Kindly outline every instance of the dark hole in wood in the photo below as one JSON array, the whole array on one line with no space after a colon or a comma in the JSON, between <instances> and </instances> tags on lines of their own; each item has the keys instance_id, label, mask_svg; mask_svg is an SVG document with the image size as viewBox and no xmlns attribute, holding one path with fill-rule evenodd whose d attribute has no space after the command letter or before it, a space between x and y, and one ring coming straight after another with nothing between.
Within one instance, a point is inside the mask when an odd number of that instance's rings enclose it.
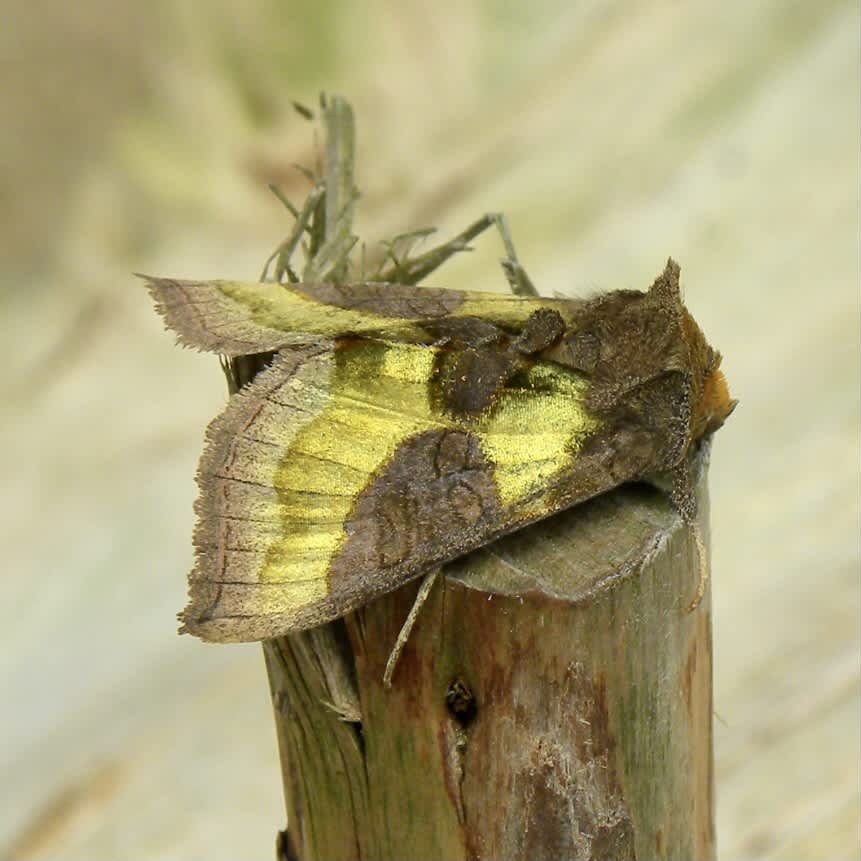
<instances>
[{"instance_id":1,"label":"dark hole in wood","mask_svg":"<svg viewBox=\"0 0 861 861\"><path fill-rule=\"evenodd\" d=\"M288 829L277 832L276 841L276 861L299 861L299 859L290 836Z\"/></svg>"},{"instance_id":2,"label":"dark hole in wood","mask_svg":"<svg viewBox=\"0 0 861 861\"><path fill-rule=\"evenodd\" d=\"M475 719L477 712L477 701L471 690L464 681L458 678L451 682L446 693L446 706L449 713L454 720L463 727L467 726Z\"/></svg>"}]
</instances>

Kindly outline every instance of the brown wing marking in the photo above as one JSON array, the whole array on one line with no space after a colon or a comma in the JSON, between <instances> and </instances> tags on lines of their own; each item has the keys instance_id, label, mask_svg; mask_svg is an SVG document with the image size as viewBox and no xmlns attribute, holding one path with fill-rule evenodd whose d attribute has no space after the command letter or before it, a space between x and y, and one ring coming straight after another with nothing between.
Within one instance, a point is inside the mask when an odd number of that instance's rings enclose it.
<instances>
[{"instance_id":1,"label":"brown wing marking","mask_svg":"<svg viewBox=\"0 0 861 861\"><path fill-rule=\"evenodd\" d=\"M462 291L388 283L367 282L347 285L339 284L302 284L290 285L291 289L316 301L342 309L356 310L390 319L429 319L444 318L453 313L461 306L464 300Z\"/></svg>"},{"instance_id":2,"label":"brown wing marking","mask_svg":"<svg viewBox=\"0 0 861 861\"><path fill-rule=\"evenodd\" d=\"M330 594L338 601L342 595L363 599L390 589L433 564L459 554L474 539L496 526L500 515L500 504L493 476L493 468L482 452L478 436L458 430L437 429L419 433L402 444L383 473L375 477L359 497L345 525L346 540L332 563L329 574ZM373 572L374 583L356 577L359 571Z\"/></svg>"}]
</instances>

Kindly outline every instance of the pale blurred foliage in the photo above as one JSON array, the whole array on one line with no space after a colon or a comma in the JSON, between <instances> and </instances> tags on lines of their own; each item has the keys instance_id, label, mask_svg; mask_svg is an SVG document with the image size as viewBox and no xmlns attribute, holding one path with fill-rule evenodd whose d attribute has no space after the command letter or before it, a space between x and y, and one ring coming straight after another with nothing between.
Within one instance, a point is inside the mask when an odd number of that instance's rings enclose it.
<instances>
[{"instance_id":1,"label":"pale blurred foliage","mask_svg":"<svg viewBox=\"0 0 861 861\"><path fill-rule=\"evenodd\" d=\"M173 349L131 271L180 276L254 278L290 221L265 184L275 181L298 202L307 186L292 164L315 161L312 127L292 109L292 99L314 107L320 90L342 92L355 106L358 129L359 232L367 241L434 224L447 236L488 209L506 211L525 266L543 293L647 285L671 253L679 258L689 306L725 359L728 378L742 405L716 441L712 472L717 710L728 725L716 725L719 848L725 857L839 857L858 852L858 158L858 8L848 0L501 2L174 0L140 3L0 0L0 104L0 312L5 350L2 525L4 596L0 606L0 690L4 691L0 785L15 787L0 806L0 854L28 857L267 857L282 812L266 684L256 647L207 648L174 632L190 555L192 479L204 424L224 403L224 385L214 358ZM504 290L497 239L489 235L432 280L440 285Z\"/></svg>"},{"instance_id":2,"label":"pale blurred foliage","mask_svg":"<svg viewBox=\"0 0 861 861\"><path fill-rule=\"evenodd\" d=\"M536 43L535 35L566 16L566 3L548 4L528 12L495 4L448 4L391 3L275 2L269 0L112 4L91 0L73 7L51 2L4 15L14 26L4 28L9 72L4 81L4 100L15 114L14 134L4 135L1 155L6 166L1 239L6 261L27 268L35 262L58 261L67 281L92 276L111 259L138 259L172 241L185 224L216 246L255 243L261 251L278 233L278 213L262 189L268 179L302 190L301 177L290 169L293 161L308 163L313 157L309 129L290 108L293 99L314 107L321 87L349 94L359 117L366 209L416 207L407 196L435 198L424 207L434 215L443 196L433 177L447 174L445 159L455 160L468 182L470 168L483 154L475 152L476 102L511 102L510 86L536 58L518 47ZM389 217L400 228L397 212Z\"/></svg>"}]
</instances>

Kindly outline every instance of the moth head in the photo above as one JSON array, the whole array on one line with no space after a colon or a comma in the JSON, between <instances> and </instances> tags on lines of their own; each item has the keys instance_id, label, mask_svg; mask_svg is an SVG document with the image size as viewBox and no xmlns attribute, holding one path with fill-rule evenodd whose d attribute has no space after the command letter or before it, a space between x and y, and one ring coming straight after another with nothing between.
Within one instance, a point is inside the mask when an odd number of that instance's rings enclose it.
<instances>
[{"instance_id":1,"label":"moth head","mask_svg":"<svg viewBox=\"0 0 861 861\"><path fill-rule=\"evenodd\" d=\"M738 400L730 397L727 381L720 367L721 354L715 351L713 364L703 377L698 397L694 405L691 424L692 438L696 439L719 429L738 404Z\"/></svg>"},{"instance_id":2,"label":"moth head","mask_svg":"<svg viewBox=\"0 0 861 861\"><path fill-rule=\"evenodd\" d=\"M682 305L682 324L683 338L688 349L690 397L690 410L689 441L692 442L719 429L737 406L738 401L730 397L727 381L720 367L722 355L708 344L702 332L688 311Z\"/></svg>"}]
</instances>

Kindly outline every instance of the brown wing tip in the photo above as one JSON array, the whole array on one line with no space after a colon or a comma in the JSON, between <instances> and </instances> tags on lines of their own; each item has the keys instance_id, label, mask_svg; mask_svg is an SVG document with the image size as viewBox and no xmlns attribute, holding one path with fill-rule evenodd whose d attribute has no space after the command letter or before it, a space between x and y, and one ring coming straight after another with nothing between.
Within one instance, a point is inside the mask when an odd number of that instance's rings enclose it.
<instances>
[{"instance_id":1,"label":"brown wing tip","mask_svg":"<svg viewBox=\"0 0 861 861\"><path fill-rule=\"evenodd\" d=\"M213 617L197 614L193 600L177 617L181 624L178 630L179 635L188 634L197 638L204 642L217 644L251 642L258 642L286 634L296 629L296 626L276 618L250 616L246 617L229 616Z\"/></svg>"},{"instance_id":2,"label":"brown wing tip","mask_svg":"<svg viewBox=\"0 0 861 861\"><path fill-rule=\"evenodd\" d=\"M194 635L194 632L189 624L185 622L185 611L182 611L177 614L177 619L180 623L177 633L180 635L186 635L184 634Z\"/></svg>"},{"instance_id":3,"label":"brown wing tip","mask_svg":"<svg viewBox=\"0 0 861 861\"><path fill-rule=\"evenodd\" d=\"M214 325L219 319L230 320L229 307L224 302L217 288L217 282L198 281L159 277L137 274L143 281L153 300L157 312L163 319L167 328L175 333L179 345L205 352L215 352L233 356L255 352L254 345L230 336L230 332L216 331Z\"/></svg>"},{"instance_id":4,"label":"brown wing tip","mask_svg":"<svg viewBox=\"0 0 861 861\"><path fill-rule=\"evenodd\" d=\"M209 600L202 602L199 587L207 585L193 580L189 585L189 600L187 605L177 616L180 626L177 632L181 635L187 634L209 643L241 642L256 639L251 636L244 636L242 627L236 625L234 620L224 618L214 617L212 613L214 607L208 606L202 609L203 604L209 604Z\"/></svg>"},{"instance_id":5,"label":"brown wing tip","mask_svg":"<svg viewBox=\"0 0 861 861\"><path fill-rule=\"evenodd\" d=\"M190 614L188 609L178 614L178 619L181 623L177 633L180 635L191 635L204 642L211 643L219 643L230 642L231 638L220 636L217 628L213 629L212 623L201 623L189 618Z\"/></svg>"},{"instance_id":6,"label":"brown wing tip","mask_svg":"<svg viewBox=\"0 0 861 861\"><path fill-rule=\"evenodd\" d=\"M133 273L142 279L153 301L156 311L163 319L166 327L177 335L177 343L184 347L205 351L211 349L208 343L211 339L191 310L189 297L184 293L184 283L173 279L150 276L139 273Z\"/></svg>"}]
</instances>

